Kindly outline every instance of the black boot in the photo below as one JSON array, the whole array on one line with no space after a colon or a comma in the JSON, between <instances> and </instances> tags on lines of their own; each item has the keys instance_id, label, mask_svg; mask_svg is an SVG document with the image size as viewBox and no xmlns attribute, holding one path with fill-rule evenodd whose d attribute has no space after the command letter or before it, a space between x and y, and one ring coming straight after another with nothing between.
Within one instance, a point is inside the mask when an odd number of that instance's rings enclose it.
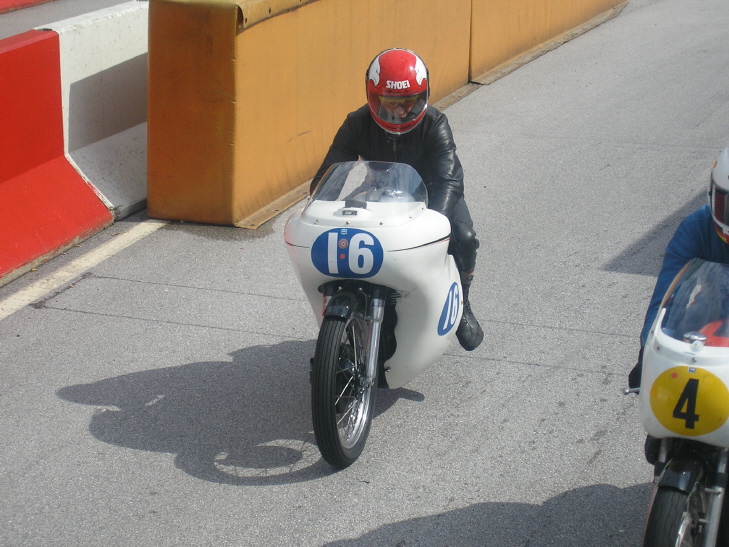
<instances>
[{"instance_id":1,"label":"black boot","mask_svg":"<svg viewBox=\"0 0 729 547\"><path fill-rule=\"evenodd\" d=\"M650 436L652 435L647 435L646 440L644 445L644 449L646 460L650 465L655 465L658 459L660 451L661 444L662 440L657 438Z\"/></svg>"},{"instance_id":2,"label":"black boot","mask_svg":"<svg viewBox=\"0 0 729 547\"><path fill-rule=\"evenodd\" d=\"M469 272L461 272L461 277L463 294L464 306L462 318L457 330L456 335L462 347L467 351L472 351L480 345L483 339L484 334L479 324L472 311L468 297L471 283L473 279L473 269Z\"/></svg>"}]
</instances>

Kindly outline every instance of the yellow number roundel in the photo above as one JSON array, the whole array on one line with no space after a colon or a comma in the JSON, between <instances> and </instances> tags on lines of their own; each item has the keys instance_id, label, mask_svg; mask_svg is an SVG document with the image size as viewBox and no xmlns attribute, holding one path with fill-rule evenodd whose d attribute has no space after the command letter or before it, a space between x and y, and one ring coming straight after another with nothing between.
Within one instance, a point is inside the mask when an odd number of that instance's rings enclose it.
<instances>
[{"instance_id":1,"label":"yellow number roundel","mask_svg":"<svg viewBox=\"0 0 729 547\"><path fill-rule=\"evenodd\" d=\"M669 430L677 434L687 436L699 436L713 432L724 424L729 416L729 391L722 381L714 374L704 369L684 366L679 366L670 369L659 375L651 388L650 397L651 408L658 421Z\"/></svg>"}]
</instances>

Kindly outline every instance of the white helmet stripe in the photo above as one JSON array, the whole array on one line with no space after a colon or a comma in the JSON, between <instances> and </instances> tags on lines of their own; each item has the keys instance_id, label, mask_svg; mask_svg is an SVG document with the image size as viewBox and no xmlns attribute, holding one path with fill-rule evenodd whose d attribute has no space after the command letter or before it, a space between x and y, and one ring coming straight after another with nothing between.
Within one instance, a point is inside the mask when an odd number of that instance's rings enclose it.
<instances>
[{"instance_id":1,"label":"white helmet stripe","mask_svg":"<svg viewBox=\"0 0 729 547\"><path fill-rule=\"evenodd\" d=\"M374 59L371 65L369 70L368 79L373 81L375 86L379 85L380 77L380 71L379 56Z\"/></svg>"},{"instance_id":2,"label":"white helmet stripe","mask_svg":"<svg viewBox=\"0 0 729 547\"><path fill-rule=\"evenodd\" d=\"M427 70L423 61L416 54L416 65L415 63L416 78L418 85L422 84L422 81L427 78Z\"/></svg>"}]
</instances>

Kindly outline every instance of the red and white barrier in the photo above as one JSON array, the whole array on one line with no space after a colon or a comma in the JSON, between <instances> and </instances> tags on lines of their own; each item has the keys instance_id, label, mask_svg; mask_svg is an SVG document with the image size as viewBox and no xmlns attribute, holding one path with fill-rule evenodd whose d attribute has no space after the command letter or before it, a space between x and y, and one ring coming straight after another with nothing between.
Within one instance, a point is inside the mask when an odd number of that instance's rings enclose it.
<instances>
[{"instance_id":1,"label":"red and white barrier","mask_svg":"<svg viewBox=\"0 0 729 547\"><path fill-rule=\"evenodd\" d=\"M0 41L0 206L0 286L55 255L132 212L144 208L146 196L146 96L147 2L133 1L50 25L48 30L37 29Z\"/></svg>"},{"instance_id":2,"label":"red and white barrier","mask_svg":"<svg viewBox=\"0 0 729 547\"><path fill-rule=\"evenodd\" d=\"M110 224L114 220L109 210L97 196L95 192L69 163L64 154L58 33L34 30L0 41L0 121L0 236L0 282L16 277L34 266Z\"/></svg>"}]
</instances>

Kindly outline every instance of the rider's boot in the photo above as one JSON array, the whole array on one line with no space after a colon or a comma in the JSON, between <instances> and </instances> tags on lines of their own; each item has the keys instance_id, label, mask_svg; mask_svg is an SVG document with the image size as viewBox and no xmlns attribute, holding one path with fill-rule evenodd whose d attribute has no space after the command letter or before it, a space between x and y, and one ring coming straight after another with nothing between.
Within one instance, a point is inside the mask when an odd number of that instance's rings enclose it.
<instances>
[{"instance_id":1,"label":"rider's boot","mask_svg":"<svg viewBox=\"0 0 729 547\"><path fill-rule=\"evenodd\" d=\"M468 297L473 277L474 270L466 272L460 272L463 296L464 306L462 318L456 333L459 342L464 349L468 351L474 350L481 344L484 335L482 329L472 311Z\"/></svg>"},{"instance_id":2,"label":"rider's boot","mask_svg":"<svg viewBox=\"0 0 729 547\"><path fill-rule=\"evenodd\" d=\"M661 445L661 439L654 437L650 435L647 435L644 447L644 449L646 460L650 465L655 465L658 459L660 451Z\"/></svg>"}]
</instances>

